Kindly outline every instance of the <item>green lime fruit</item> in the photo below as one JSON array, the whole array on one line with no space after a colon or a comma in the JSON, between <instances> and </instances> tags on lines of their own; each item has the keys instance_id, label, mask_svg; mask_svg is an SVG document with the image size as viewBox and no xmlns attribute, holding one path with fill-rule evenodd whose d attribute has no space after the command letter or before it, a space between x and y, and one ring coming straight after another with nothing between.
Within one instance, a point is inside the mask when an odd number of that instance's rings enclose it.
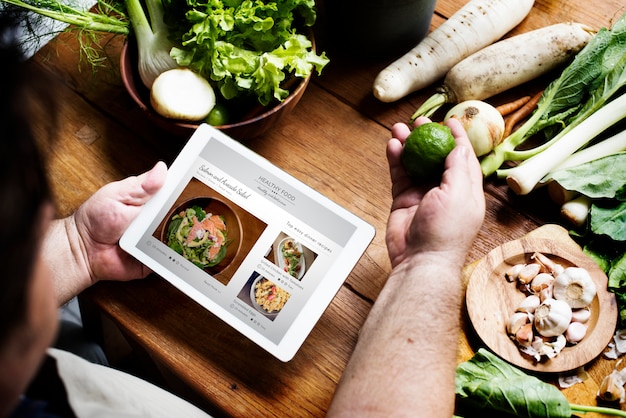
<instances>
[{"instance_id":1,"label":"green lime fruit","mask_svg":"<svg viewBox=\"0 0 626 418\"><path fill-rule=\"evenodd\" d=\"M206 120L207 123L213 126L219 126L227 124L229 119L229 114L227 109L224 105L220 104L216 104L211 111L207 117Z\"/></svg>"},{"instance_id":2,"label":"green lime fruit","mask_svg":"<svg viewBox=\"0 0 626 418\"><path fill-rule=\"evenodd\" d=\"M427 181L437 179L443 172L445 159L455 146L455 140L449 127L433 122L419 125L412 131L407 138L402 151L401 158L402 163L408 175L418 181Z\"/></svg>"}]
</instances>

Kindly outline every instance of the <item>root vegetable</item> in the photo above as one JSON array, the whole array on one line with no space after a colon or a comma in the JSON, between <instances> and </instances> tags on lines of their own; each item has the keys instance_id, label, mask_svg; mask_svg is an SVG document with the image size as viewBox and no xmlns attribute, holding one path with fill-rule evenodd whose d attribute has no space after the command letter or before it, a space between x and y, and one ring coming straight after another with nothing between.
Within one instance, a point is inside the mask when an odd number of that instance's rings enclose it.
<instances>
[{"instance_id":1,"label":"root vegetable","mask_svg":"<svg viewBox=\"0 0 626 418\"><path fill-rule=\"evenodd\" d=\"M499 113L504 117L516 111L526 104L531 98L531 96L524 96L511 102L500 105L496 107Z\"/></svg>"},{"instance_id":2,"label":"root vegetable","mask_svg":"<svg viewBox=\"0 0 626 418\"><path fill-rule=\"evenodd\" d=\"M456 64L473 53L498 40L523 20L531 10L535 0L471 0L440 26L432 32L410 51L381 71L376 78L373 85L373 95L383 102L393 102L413 92L430 85L442 77Z\"/></svg>"},{"instance_id":3,"label":"root vegetable","mask_svg":"<svg viewBox=\"0 0 626 418\"><path fill-rule=\"evenodd\" d=\"M437 93L424 102L414 116L430 116L441 106L446 103L456 103L468 100L482 100L496 95L545 74L567 62L588 43L594 33L592 29L580 23L571 22L551 25L502 40L484 48L464 59L450 69Z\"/></svg>"},{"instance_id":4,"label":"root vegetable","mask_svg":"<svg viewBox=\"0 0 626 418\"><path fill-rule=\"evenodd\" d=\"M157 113L167 118L190 121L198 121L206 118L215 105L216 99L213 88L206 79L189 69L178 68L163 72L155 79L150 92L150 103Z\"/></svg>"},{"instance_id":5,"label":"root vegetable","mask_svg":"<svg viewBox=\"0 0 626 418\"><path fill-rule=\"evenodd\" d=\"M481 156L487 154L502 141L504 131L505 123L503 118L496 108L485 102L478 100L468 100L456 105L445 115L444 120L445 121L451 118L457 118L465 129L476 156Z\"/></svg>"},{"instance_id":6,"label":"root vegetable","mask_svg":"<svg viewBox=\"0 0 626 418\"><path fill-rule=\"evenodd\" d=\"M516 124L520 122L532 113L532 111L536 108L539 101L542 95L543 91L540 91L527 102L519 109L509 117L505 120L505 125L504 138L508 137L512 132Z\"/></svg>"},{"instance_id":7,"label":"root vegetable","mask_svg":"<svg viewBox=\"0 0 626 418\"><path fill-rule=\"evenodd\" d=\"M586 223L591 207L591 199L584 195L580 195L562 204L560 211L560 215L571 224L576 227L580 227Z\"/></svg>"}]
</instances>

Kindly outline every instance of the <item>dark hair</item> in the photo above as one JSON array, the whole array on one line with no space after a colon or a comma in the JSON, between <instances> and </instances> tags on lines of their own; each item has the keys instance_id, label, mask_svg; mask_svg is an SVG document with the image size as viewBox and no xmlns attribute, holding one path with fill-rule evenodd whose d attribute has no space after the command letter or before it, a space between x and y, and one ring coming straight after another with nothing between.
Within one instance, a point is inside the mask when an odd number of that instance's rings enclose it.
<instances>
[{"instance_id":1,"label":"dark hair","mask_svg":"<svg viewBox=\"0 0 626 418\"><path fill-rule=\"evenodd\" d=\"M34 68L34 63L25 60L17 44L15 20L7 14L0 13L0 61L2 65L0 81L0 201L0 273L0 346L5 343L12 332L24 322L26 313L29 286L33 272L33 265L42 239L40 215L44 204L51 201L51 192L46 176L45 160L33 131L31 123L43 115L53 115L53 99L49 80ZM51 119L47 127L52 129L57 123Z\"/></svg>"}]
</instances>

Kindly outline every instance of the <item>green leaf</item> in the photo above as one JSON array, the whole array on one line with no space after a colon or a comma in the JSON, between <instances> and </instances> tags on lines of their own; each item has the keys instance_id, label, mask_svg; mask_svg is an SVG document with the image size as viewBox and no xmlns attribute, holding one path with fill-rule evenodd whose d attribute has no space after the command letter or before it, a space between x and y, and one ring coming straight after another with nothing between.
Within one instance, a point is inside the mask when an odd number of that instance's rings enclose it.
<instances>
[{"instance_id":1,"label":"green leaf","mask_svg":"<svg viewBox=\"0 0 626 418\"><path fill-rule=\"evenodd\" d=\"M585 195L592 199L597 198L614 198L618 195L624 195L624 185L626 185L626 153L620 153L598 159L578 166L560 170L553 173L551 177L567 190L575 191Z\"/></svg>"},{"instance_id":2,"label":"green leaf","mask_svg":"<svg viewBox=\"0 0 626 418\"><path fill-rule=\"evenodd\" d=\"M626 202L619 202L619 204L602 206L593 203L590 212L590 227L592 232L599 235L606 235L617 241L626 241Z\"/></svg>"},{"instance_id":3,"label":"green leaf","mask_svg":"<svg viewBox=\"0 0 626 418\"><path fill-rule=\"evenodd\" d=\"M567 418L571 416L570 404L562 393L554 386L546 383L533 376L528 375L481 347L472 359L457 366L456 373L456 394L461 398L482 409L488 409L515 415L519 417L538 418L538 417Z\"/></svg>"},{"instance_id":4,"label":"green leaf","mask_svg":"<svg viewBox=\"0 0 626 418\"><path fill-rule=\"evenodd\" d=\"M184 0L164 0L170 33L181 39L180 45L172 50L171 55L179 64L190 68L216 83L220 92L227 100L252 93L262 105L266 105L273 101L283 101L290 93L282 85L289 75L305 78L315 70L319 73L328 62L325 54L318 55L312 49L312 44L305 35L295 33L298 25L310 26L316 21L315 0L282 0L265 2L260 0L210 0L205 3L194 0L188 0L188 6Z\"/></svg>"},{"instance_id":5,"label":"green leaf","mask_svg":"<svg viewBox=\"0 0 626 418\"><path fill-rule=\"evenodd\" d=\"M618 259L614 260L608 272L608 287L614 289L623 289L626 293L626 254L622 254Z\"/></svg>"}]
</instances>

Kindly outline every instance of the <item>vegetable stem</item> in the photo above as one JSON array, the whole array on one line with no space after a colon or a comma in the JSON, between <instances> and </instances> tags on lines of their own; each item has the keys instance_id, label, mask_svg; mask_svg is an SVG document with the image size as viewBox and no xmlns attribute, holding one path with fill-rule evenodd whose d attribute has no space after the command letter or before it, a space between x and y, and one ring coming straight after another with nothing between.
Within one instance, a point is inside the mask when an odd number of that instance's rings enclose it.
<instances>
[{"instance_id":1,"label":"vegetable stem","mask_svg":"<svg viewBox=\"0 0 626 418\"><path fill-rule=\"evenodd\" d=\"M551 171L553 172L562 169L573 167L604 157L626 151L626 131L622 131L594 145L581 150L573 154L569 157L561 164Z\"/></svg>"},{"instance_id":2,"label":"vegetable stem","mask_svg":"<svg viewBox=\"0 0 626 418\"><path fill-rule=\"evenodd\" d=\"M559 136L572 129L601 107L620 89L626 84L626 56L623 52L623 46L626 39L626 13L613 26L612 30L600 29L589 43L578 53L571 64L561 73L560 77L552 82L542 94L534 113L519 129L509 136L489 155L481 160L481 169L485 177L494 173L506 161L519 161L533 157L538 152L546 152L546 147L533 150L515 152L515 148L535 134L551 126L565 126L558 135ZM505 173L499 172L500 177Z\"/></svg>"},{"instance_id":3,"label":"vegetable stem","mask_svg":"<svg viewBox=\"0 0 626 418\"><path fill-rule=\"evenodd\" d=\"M442 106L448 102L448 96L443 89L438 89L438 92L434 94L430 97L417 109L415 113L411 116L410 121L411 124L420 116L430 117Z\"/></svg>"},{"instance_id":4,"label":"vegetable stem","mask_svg":"<svg viewBox=\"0 0 626 418\"><path fill-rule=\"evenodd\" d=\"M605 407L580 405L574 404L570 404L570 408L573 413L583 413L592 412L602 414L622 417L626 417L626 412L618 409Z\"/></svg>"},{"instance_id":5,"label":"vegetable stem","mask_svg":"<svg viewBox=\"0 0 626 418\"><path fill-rule=\"evenodd\" d=\"M105 32L122 35L129 35L129 26L128 22L109 16L98 13L94 13L73 8L56 2L51 4L49 8L42 6L35 6L20 0L0 0L4 2L65 23L89 30L96 31Z\"/></svg>"},{"instance_id":6,"label":"vegetable stem","mask_svg":"<svg viewBox=\"0 0 626 418\"><path fill-rule=\"evenodd\" d=\"M515 168L499 171L498 176L505 174L508 185L518 194L528 194L542 178L565 160L572 154L586 145L599 134L626 116L626 92L589 116L564 135L558 135L547 151L537 154Z\"/></svg>"}]
</instances>

